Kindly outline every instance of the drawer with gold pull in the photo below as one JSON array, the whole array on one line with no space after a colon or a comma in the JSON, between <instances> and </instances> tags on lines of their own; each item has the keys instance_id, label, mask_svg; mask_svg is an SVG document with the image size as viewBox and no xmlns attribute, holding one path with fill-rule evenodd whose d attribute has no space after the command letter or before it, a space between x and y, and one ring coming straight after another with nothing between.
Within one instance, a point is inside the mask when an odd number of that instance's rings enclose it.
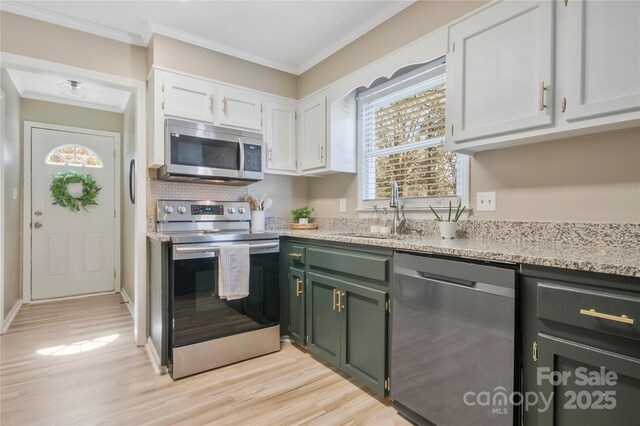
<instances>
[{"instance_id":1,"label":"drawer with gold pull","mask_svg":"<svg viewBox=\"0 0 640 426\"><path fill-rule=\"evenodd\" d=\"M538 309L538 318L557 322L601 332L608 334L640 340L640 297L613 289L609 290L597 288L591 289L570 286L551 282L539 281L537 287Z\"/></svg>"},{"instance_id":2,"label":"drawer with gold pull","mask_svg":"<svg viewBox=\"0 0 640 426\"><path fill-rule=\"evenodd\" d=\"M303 264L305 263L305 247L300 245L291 244L288 251L287 256L296 263Z\"/></svg>"}]
</instances>

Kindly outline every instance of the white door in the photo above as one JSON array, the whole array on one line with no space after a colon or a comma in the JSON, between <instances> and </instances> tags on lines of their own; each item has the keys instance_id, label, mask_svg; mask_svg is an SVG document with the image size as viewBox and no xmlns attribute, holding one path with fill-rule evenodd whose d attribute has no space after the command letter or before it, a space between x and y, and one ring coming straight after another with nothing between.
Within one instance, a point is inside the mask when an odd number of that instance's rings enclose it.
<instances>
[{"instance_id":1,"label":"white door","mask_svg":"<svg viewBox=\"0 0 640 426\"><path fill-rule=\"evenodd\" d=\"M298 125L299 123L299 170L303 172L324 167L326 163L327 110L326 103L326 94L323 92L306 99L299 104Z\"/></svg>"},{"instance_id":2,"label":"white door","mask_svg":"<svg viewBox=\"0 0 640 426\"><path fill-rule=\"evenodd\" d=\"M115 142L115 138L95 135L37 128L33 128L31 136L32 150L31 170L32 174L32 194L31 231L32 251L31 266L32 274L31 291L33 300L63 297L109 291L113 291L115 282ZM90 206L77 212L53 204L49 188L56 173L72 170L93 175L98 185L102 188L97 197L97 206Z\"/></svg>"},{"instance_id":3,"label":"white door","mask_svg":"<svg viewBox=\"0 0 640 426\"><path fill-rule=\"evenodd\" d=\"M266 173L276 173L283 172L295 173L296 169L295 109L295 104L267 103L265 107L265 143L267 147Z\"/></svg>"},{"instance_id":4,"label":"white door","mask_svg":"<svg viewBox=\"0 0 640 426\"><path fill-rule=\"evenodd\" d=\"M213 105L214 85L208 82L194 78L166 73L162 78L161 91L163 97L161 105L165 115L170 116L207 122L213 122Z\"/></svg>"},{"instance_id":5,"label":"white door","mask_svg":"<svg viewBox=\"0 0 640 426\"><path fill-rule=\"evenodd\" d=\"M567 92L566 115L568 121L577 120L640 109L640 1L594 1L576 0L568 3L562 12L567 14L569 22L567 27L568 37L566 56L568 61L566 77Z\"/></svg>"},{"instance_id":6,"label":"white door","mask_svg":"<svg viewBox=\"0 0 640 426\"><path fill-rule=\"evenodd\" d=\"M503 1L451 27L449 53L447 57L447 112L450 125L447 129L448 149L464 148L462 142L546 126L553 123L552 105L553 11L553 2L544 0L535 2L517 1Z\"/></svg>"},{"instance_id":7,"label":"white door","mask_svg":"<svg viewBox=\"0 0 640 426\"><path fill-rule=\"evenodd\" d=\"M262 131L262 99L255 93L239 89L229 88L220 88L219 93L216 110L215 123L220 126L236 127L258 131Z\"/></svg>"}]
</instances>

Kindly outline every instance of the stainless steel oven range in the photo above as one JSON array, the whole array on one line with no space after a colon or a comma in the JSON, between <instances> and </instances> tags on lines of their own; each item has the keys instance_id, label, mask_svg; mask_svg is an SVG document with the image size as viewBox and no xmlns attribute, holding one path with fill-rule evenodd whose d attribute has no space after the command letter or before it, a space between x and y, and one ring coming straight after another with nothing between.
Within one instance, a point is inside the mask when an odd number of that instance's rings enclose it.
<instances>
[{"instance_id":1,"label":"stainless steel oven range","mask_svg":"<svg viewBox=\"0 0 640 426\"><path fill-rule=\"evenodd\" d=\"M277 234L250 231L250 207L246 202L180 201L159 200L157 204L158 221L157 232L170 236L169 264L168 337L168 366L171 377L175 379L280 350L278 268L279 238ZM248 244L250 253L249 296L235 300L222 300L218 293L218 257L221 245Z\"/></svg>"}]
</instances>

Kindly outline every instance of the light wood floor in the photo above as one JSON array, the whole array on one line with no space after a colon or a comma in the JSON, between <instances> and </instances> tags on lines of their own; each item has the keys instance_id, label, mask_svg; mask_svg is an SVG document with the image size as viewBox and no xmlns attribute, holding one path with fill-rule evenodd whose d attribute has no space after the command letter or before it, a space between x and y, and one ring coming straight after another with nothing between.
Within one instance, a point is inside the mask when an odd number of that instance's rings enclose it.
<instances>
[{"instance_id":1,"label":"light wood floor","mask_svg":"<svg viewBox=\"0 0 640 426\"><path fill-rule=\"evenodd\" d=\"M12 425L123 424L228 424L269 425L307 424L324 425L351 424L389 425L407 424L388 403L371 395L346 377L291 344L284 344L280 352L222 368L173 382L168 375L155 375L144 348L137 348L133 342L131 316L117 294L87 298L23 306L8 332L0 338L0 423L4 426Z\"/></svg>"}]
</instances>

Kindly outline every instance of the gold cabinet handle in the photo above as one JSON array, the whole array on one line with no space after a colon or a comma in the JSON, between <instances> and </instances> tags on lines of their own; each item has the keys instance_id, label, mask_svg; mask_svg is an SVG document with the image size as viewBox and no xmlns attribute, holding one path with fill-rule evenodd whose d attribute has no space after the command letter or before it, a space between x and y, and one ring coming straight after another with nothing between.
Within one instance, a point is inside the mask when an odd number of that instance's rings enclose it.
<instances>
[{"instance_id":1,"label":"gold cabinet handle","mask_svg":"<svg viewBox=\"0 0 640 426\"><path fill-rule=\"evenodd\" d=\"M213 95L211 95L209 96L210 104L210 110L213 114Z\"/></svg>"},{"instance_id":2,"label":"gold cabinet handle","mask_svg":"<svg viewBox=\"0 0 640 426\"><path fill-rule=\"evenodd\" d=\"M619 316L602 313L598 312L594 309L580 309L580 314L593 317L619 322L632 325L634 324L634 319L630 318L625 315L621 315Z\"/></svg>"},{"instance_id":3,"label":"gold cabinet handle","mask_svg":"<svg viewBox=\"0 0 640 426\"><path fill-rule=\"evenodd\" d=\"M301 286L302 282L300 279L301 278L296 278L296 297L297 297L301 296L302 292L302 290Z\"/></svg>"},{"instance_id":4,"label":"gold cabinet handle","mask_svg":"<svg viewBox=\"0 0 640 426\"><path fill-rule=\"evenodd\" d=\"M339 306L336 302L336 295L340 296L339 295L339 292L336 291L336 289L333 289L332 307L332 311L333 309L335 311L337 306Z\"/></svg>"},{"instance_id":5,"label":"gold cabinet handle","mask_svg":"<svg viewBox=\"0 0 640 426\"><path fill-rule=\"evenodd\" d=\"M289 253L289 255L290 257L299 258L303 255L299 253Z\"/></svg>"},{"instance_id":6,"label":"gold cabinet handle","mask_svg":"<svg viewBox=\"0 0 640 426\"><path fill-rule=\"evenodd\" d=\"M223 97L223 102L222 100L223 105L222 110L226 115L226 110L227 102L226 97Z\"/></svg>"},{"instance_id":7,"label":"gold cabinet handle","mask_svg":"<svg viewBox=\"0 0 640 426\"><path fill-rule=\"evenodd\" d=\"M272 160L272 147L269 147L268 152L268 161L271 162Z\"/></svg>"},{"instance_id":8,"label":"gold cabinet handle","mask_svg":"<svg viewBox=\"0 0 640 426\"><path fill-rule=\"evenodd\" d=\"M343 292L342 291L341 296L339 299L341 305L341 309L345 309L345 305L342 304L342 297L345 297L347 293Z\"/></svg>"},{"instance_id":9,"label":"gold cabinet handle","mask_svg":"<svg viewBox=\"0 0 640 426\"><path fill-rule=\"evenodd\" d=\"M541 82L540 97L540 101L539 110L542 111L543 111L546 106L545 103L545 91L548 89L546 89L544 81Z\"/></svg>"},{"instance_id":10,"label":"gold cabinet handle","mask_svg":"<svg viewBox=\"0 0 640 426\"><path fill-rule=\"evenodd\" d=\"M342 309L344 309L344 305L342 305L342 297L346 296L344 292L337 291L337 297L338 295L337 302L337 308L338 312L342 312Z\"/></svg>"}]
</instances>

